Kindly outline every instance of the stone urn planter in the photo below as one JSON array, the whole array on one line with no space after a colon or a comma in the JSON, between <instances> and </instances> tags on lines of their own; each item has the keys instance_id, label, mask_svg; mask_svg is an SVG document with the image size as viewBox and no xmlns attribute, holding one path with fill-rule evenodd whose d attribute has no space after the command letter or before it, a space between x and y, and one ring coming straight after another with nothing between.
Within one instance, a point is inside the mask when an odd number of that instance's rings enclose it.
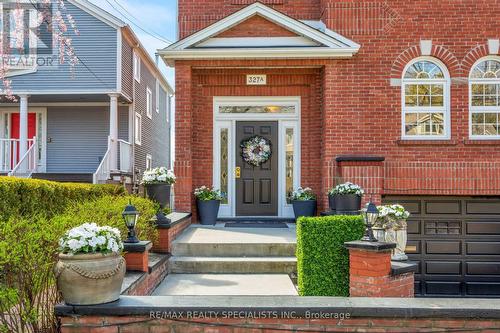
<instances>
[{"instance_id":1,"label":"stone urn planter","mask_svg":"<svg viewBox=\"0 0 500 333\"><path fill-rule=\"evenodd\" d=\"M165 183L163 184L149 184L145 185L146 193L148 198L156 202L160 205L161 209L163 209L169 206L170 201L171 185Z\"/></svg>"},{"instance_id":2,"label":"stone urn planter","mask_svg":"<svg viewBox=\"0 0 500 333\"><path fill-rule=\"evenodd\" d=\"M335 208L338 213L348 212L347 213L357 212L360 211L361 207L361 196L360 196L356 194L334 194Z\"/></svg>"},{"instance_id":3,"label":"stone urn planter","mask_svg":"<svg viewBox=\"0 0 500 333\"><path fill-rule=\"evenodd\" d=\"M294 212L295 218L299 218L299 217L303 216L307 217L316 216L317 204L317 200L292 200L292 204Z\"/></svg>"},{"instance_id":4,"label":"stone urn planter","mask_svg":"<svg viewBox=\"0 0 500 333\"><path fill-rule=\"evenodd\" d=\"M197 199L197 203L198 215L200 220L200 224L207 225L215 225L217 220L219 208L220 206L221 200L203 200Z\"/></svg>"},{"instance_id":5,"label":"stone urn planter","mask_svg":"<svg viewBox=\"0 0 500 333\"><path fill-rule=\"evenodd\" d=\"M61 292L65 303L72 305L91 305L107 303L115 301L119 298L126 269L125 260L120 254L116 253L102 254L98 253L88 254L61 254L55 268L55 273L57 281L57 287Z\"/></svg>"},{"instance_id":6,"label":"stone urn planter","mask_svg":"<svg viewBox=\"0 0 500 333\"><path fill-rule=\"evenodd\" d=\"M408 260L408 257L405 253L407 242L407 232L406 221L398 221L398 227L394 228L386 229L384 238L385 242L396 243L396 248L392 252L391 259L395 261L404 261Z\"/></svg>"}]
</instances>

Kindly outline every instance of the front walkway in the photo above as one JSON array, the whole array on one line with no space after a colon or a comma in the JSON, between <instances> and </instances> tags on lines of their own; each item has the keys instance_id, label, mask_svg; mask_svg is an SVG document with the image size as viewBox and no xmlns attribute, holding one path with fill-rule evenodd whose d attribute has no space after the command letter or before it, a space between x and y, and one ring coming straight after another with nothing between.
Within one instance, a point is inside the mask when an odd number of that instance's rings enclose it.
<instances>
[{"instance_id":1,"label":"front walkway","mask_svg":"<svg viewBox=\"0 0 500 333\"><path fill-rule=\"evenodd\" d=\"M296 242L296 232L294 224L288 224L286 228L231 228L225 227L225 223L220 223L215 226L192 225L181 234L172 244L172 256L169 263L169 274L152 294L157 296L174 295L297 295L297 291L289 275L296 273L296 260L295 256Z\"/></svg>"}]
</instances>

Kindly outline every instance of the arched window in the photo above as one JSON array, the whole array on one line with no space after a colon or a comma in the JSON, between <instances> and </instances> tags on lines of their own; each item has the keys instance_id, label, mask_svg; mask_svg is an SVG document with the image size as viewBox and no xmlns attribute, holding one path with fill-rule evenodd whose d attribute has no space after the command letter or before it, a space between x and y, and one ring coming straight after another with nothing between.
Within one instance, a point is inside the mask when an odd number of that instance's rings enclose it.
<instances>
[{"instance_id":1,"label":"arched window","mask_svg":"<svg viewBox=\"0 0 500 333\"><path fill-rule=\"evenodd\" d=\"M484 139L500 139L500 58L488 57L480 60L474 65L471 71L469 80L470 88L470 134L471 138Z\"/></svg>"},{"instance_id":2,"label":"arched window","mask_svg":"<svg viewBox=\"0 0 500 333\"><path fill-rule=\"evenodd\" d=\"M442 63L435 59L429 58L418 58L409 63L406 67L403 73L402 86L402 108L403 112L402 119L402 137L405 139L446 139L450 138L449 119L449 76L445 67Z\"/></svg>"}]
</instances>

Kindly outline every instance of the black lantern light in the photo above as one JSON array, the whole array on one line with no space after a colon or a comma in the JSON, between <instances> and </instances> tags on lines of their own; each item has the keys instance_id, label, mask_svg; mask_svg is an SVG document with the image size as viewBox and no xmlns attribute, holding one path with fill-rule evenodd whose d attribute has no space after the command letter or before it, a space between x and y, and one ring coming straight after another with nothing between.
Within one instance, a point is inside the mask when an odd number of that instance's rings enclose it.
<instances>
[{"instance_id":1,"label":"black lantern light","mask_svg":"<svg viewBox=\"0 0 500 333\"><path fill-rule=\"evenodd\" d=\"M138 243L140 242L138 238L136 237L135 228L139 215L139 213L129 200L129 204L127 205L122 213L122 216L128 229L128 238L123 242L126 243Z\"/></svg>"},{"instance_id":2,"label":"black lantern light","mask_svg":"<svg viewBox=\"0 0 500 333\"><path fill-rule=\"evenodd\" d=\"M375 204L371 202L370 202L367 207L364 215L366 228L365 229L365 233L363 239L362 237L362 241L375 242L379 241L375 238L375 237L373 233L372 226L375 224L378 217L378 210Z\"/></svg>"}]
</instances>

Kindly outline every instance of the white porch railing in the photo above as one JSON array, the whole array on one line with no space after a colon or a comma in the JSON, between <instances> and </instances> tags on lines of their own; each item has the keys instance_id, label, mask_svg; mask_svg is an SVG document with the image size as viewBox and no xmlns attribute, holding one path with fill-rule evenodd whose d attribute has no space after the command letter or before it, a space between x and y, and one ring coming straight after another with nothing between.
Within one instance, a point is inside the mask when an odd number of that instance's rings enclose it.
<instances>
[{"instance_id":1,"label":"white porch railing","mask_svg":"<svg viewBox=\"0 0 500 333\"><path fill-rule=\"evenodd\" d=\"M103 183L110 178L111 166L111 150L113 142L113 141L109 136L108 139L108 146L107 150L102 159L96 171L93 175L93 182L94 184Z\"/></svg>"},{"instance_id":2,"label":"white porch railing","mask_svg":"<svg viewBox=\"0 0 500 333\"><path fill-rule=\"evenodd\" d=\"M24 155L19 158L19 161L12 169L8 174L8 176L12 176L24 178L31 178L32 173L36 171L38 164L38 147L36 137L32 137L34 138L28 141L28 149ZM19 152L18 148L19 143L17 143L17 150L13 150L12 157L18 156Z\"/></svg>"},{"instance_id":3,"label":"white porch railing","mask_svg":"<svg viewBox=\"0 0 500 333\"><path fill-rule=\"evenodd\" d=\"M120 139L118 140L119 146L119 170L125 172L131 172L132 168L132 144L126 141Z\"/></svg>"},{"instance_id":4,"label":"white porch railing","mask_svg":"<svg viewBox=\"0 0 500 333\"><path fill-rule=\"evenodd\" d=\"M20 141L19 139L0 139L0 173L10 173L18 163L20 159L19 153ZM28 149L34 145L34 140L29 138L28 143Z\"/></svg>"}]
</instances>

